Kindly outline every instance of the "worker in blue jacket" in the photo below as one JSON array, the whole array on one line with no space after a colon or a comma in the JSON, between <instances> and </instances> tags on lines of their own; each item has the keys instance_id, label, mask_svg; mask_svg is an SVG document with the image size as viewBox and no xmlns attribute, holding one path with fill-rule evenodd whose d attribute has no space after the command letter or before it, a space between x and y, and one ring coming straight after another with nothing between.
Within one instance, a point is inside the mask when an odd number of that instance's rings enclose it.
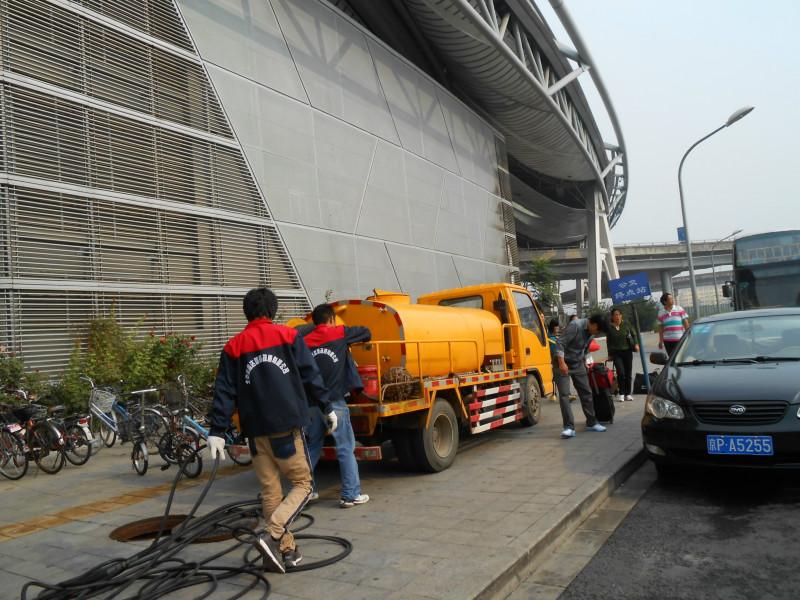
<instances>
[{"instance_id":1,"label":"worker in blue jacket","mask_svg":"<svg viewBox=\"0 0 800 600\"><path fill-rule=\"evenodd\" d=\"M337 416L339 427L332 433L335 443L341 478L340 508L348 508L369 502L369 496L361 492L360 480L357 462L354 454L355 440L346 399L353 388L361 387L361 381L349 350L351 344L366 342L372 338L368 328L336 325L336 317L333 307L328 304L321 304L312 311L312 318L315 328L305 334L305 340L318 365L324 381L330 392L333 409ZM310 458L313 470L319 460L325 435L323 412L318 407L311 407L311 423L308 430Z\"/></svg>"},{"instance_id":2,"label":"worker in blue jacket","mask_svg":"<svg viewBox=\"0 0 800 600\"><path fill-rule=\"evenodd\" d=\"M284 573L287 566L296 566L303 558L288 527L306 504L312 491L312 470L303 430L309 422L308 392L325 417L327 428L335 432L337 427L337 416L332 407L329 394L315 361L301 335L295 329L272 323L278 307L277 296L268 288L257 288L249 291L244 298L243 307L248 324L241 332L229 340L221 353L210 415L211 425L208 447L211 459L224 458L225 432L230 426L233 412L237 408L242 431L250 440L254 469L261 485L262 508L266 526L255 545L264 558L265 570ZM290 481L291 488L284 498L280 479L282 475Z\"/></svg>"}]
</instances>

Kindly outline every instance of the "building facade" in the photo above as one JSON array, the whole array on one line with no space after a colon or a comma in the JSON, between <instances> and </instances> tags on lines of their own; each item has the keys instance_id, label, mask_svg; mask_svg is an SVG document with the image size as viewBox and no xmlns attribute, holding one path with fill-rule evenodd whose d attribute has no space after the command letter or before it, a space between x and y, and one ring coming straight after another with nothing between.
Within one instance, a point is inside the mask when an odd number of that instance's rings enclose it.
<instances>
[{"instance_id":1,"label":"building facade","mask_svg":"<svg viewBox=\"0 0 800 600\"><path fill-rule=\"evenodd\" d=\"M374 288L400 289L413 295L443 288L515 277L516 240L504 138L484 118L333 4L317 0L234 1L230 0L0 0L2 55L0 187L0 344L22 355L28 365L54 373L65 365L74 341L91 317L114 310L123 324L144 330L196 334L213 353L243 324L241 297L252 286L268 285L280 296L280 319L303 313L326 296L364 296Z\"/></svg>"}]
</instances>

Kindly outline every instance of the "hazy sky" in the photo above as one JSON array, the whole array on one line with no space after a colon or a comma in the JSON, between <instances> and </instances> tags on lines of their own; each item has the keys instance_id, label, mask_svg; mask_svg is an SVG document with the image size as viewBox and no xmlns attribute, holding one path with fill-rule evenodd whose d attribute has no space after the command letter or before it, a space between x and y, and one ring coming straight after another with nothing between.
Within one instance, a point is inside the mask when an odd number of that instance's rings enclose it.
<instances>
[{"instance_id":1,"label":"hazy sky","mask_svg":"<svg viewBox=\"0 0 800 600\"><path fill-rule=\"evenodd\" d=\"M800 0L564 0L599 67L620 120L629 155L630 183L626 208L612 235L614 243L673 241L681 221L676 171L681 157L693 142L723 123L732 112L746 104L757 107L750 115L704 142L691 153L684 166L683 178L691 238L695 240L720 238L740 228L749 233L800 227L800 184L794 180L800 167ZM536 0L558 37L568 40L547 0ZM593 107L602 106L586 74L581 77ZM613 132L603 113L595 108L602 133L613 141Z\"/></svg>"}]
</instances>

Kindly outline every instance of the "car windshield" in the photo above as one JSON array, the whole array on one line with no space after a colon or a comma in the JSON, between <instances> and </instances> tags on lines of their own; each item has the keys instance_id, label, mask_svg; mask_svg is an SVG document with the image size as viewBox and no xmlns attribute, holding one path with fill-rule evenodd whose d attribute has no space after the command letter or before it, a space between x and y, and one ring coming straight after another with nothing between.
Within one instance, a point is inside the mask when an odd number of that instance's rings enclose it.
<instances>
[{"instance_id":1,"label":"car windshield","mask_svg":"<svg viewBox=\"0 0 800 600\"><path fill-rule=\"evenodd\" d=\"M688 332L675 357L676 364L694 364L752 362L766 362L772 360L800 360L800 315L775 315L771 316L746 317L694 324Z\"/></svg>"}]
</instances>

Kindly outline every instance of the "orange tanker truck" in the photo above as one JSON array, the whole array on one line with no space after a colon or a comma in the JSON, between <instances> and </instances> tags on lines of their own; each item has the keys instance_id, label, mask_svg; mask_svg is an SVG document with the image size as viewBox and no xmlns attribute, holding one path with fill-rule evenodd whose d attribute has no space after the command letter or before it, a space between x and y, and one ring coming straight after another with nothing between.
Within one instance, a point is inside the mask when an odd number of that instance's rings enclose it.
<instances>
[{"instance_id":1,"label":"orange tanker truck","mask_svg":"<svg viewBox=\"0 0 800 600\"><path fill-rule=\"evenodd\" d=\"M364 384L364 392L350 397L348 405L357 442L356 455L359 460L381 460L383 442L391 440L401 464L407 469L435 472L448 468L455 459L461 433L473 435L514 422L526 427L536 424L539 419L541 397L553 390L553 378L545 324L541 313L526 288L506 283L494 283L451 289L420 296L415 304L407 294L377 290L365 300L342 300L331 303L341 325L369 327L373 337L369 343L354 345L352 351ZM335 449L325 447L323 458L335 458Z\"/></svg>"}]
</instances>

